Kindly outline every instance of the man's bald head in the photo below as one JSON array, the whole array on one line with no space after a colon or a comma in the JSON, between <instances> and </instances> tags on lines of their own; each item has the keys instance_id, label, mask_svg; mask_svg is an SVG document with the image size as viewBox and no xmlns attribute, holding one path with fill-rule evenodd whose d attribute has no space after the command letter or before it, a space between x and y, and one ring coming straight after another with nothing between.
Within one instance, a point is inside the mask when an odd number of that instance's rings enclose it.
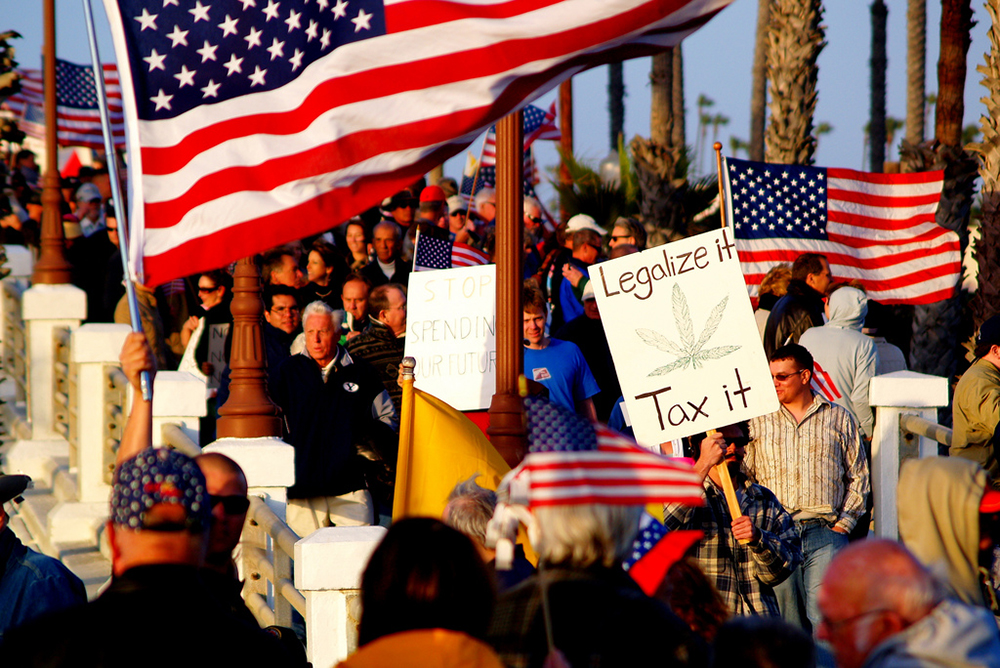
<instances>
[{"instance_id":1,"label":"man's bald head","mask_svg":"<svg viewBox=\"0 0 1000 668\"><path fill-rule=\"evenodd\" d=\"M818 636L831 643L839 668L859 668L873 649L885 639L900 632L928 615L942 599L939 588L930 574L901 543L882 539L870 539L852 544L840 551L827 569L819 592L818 603L822 618Z\"/></svg>"}]
</instances>

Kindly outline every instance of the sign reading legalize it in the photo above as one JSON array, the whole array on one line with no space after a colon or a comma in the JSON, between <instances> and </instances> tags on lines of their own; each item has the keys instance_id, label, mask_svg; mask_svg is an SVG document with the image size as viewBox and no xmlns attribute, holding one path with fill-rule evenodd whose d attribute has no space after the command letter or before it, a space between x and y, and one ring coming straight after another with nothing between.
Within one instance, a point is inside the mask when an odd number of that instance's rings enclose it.
<instances>
[{"instance_id":1,"label":"sign reading legalize it","mask_svg":"<svg viewBox=\"0 0 1000 668\"><path fill-rule=\"evenodd\" d=\"M414 272L409 277L405 355L414 357L417 362L414 387L431 394L461 411L488 409L495 387L496 346L495 335L495 264L474 267Z\"/></svg>"},{"instance_id":2,"label":"sign reading legalize it","mask_svg":"<svg viewBox=\"0 0 1000 668\"><path fill-rule=\"evenodd\" d=\"M648 447L771 412L779 407L730 230L713 231L590 267L590 275L636 439Z\"/></svg>"}]
</instances>

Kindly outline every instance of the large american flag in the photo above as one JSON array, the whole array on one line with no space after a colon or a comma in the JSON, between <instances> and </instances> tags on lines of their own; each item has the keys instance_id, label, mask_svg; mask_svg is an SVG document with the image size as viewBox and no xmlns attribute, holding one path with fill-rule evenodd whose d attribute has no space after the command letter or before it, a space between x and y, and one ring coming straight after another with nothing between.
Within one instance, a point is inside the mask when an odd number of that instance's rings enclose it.
<instances>
[{"instance_id":1,"label":"large american flag","mask_svg":"<svg viewBox=\"0 0 1000 668\"><path fill-rule=\"evenodd\" d=\"M541 398L528 397L525 401L528 426L529 453L523 459L516 487L525 490L528 506L568 505L594 503L617 505L638 505L673 502L697 505L704 505L702 480L689 463L659 455L639 447L634 441L603 425L592 423L567 409Z\"/></svg>"},{"instance_id":2,"label":"large american flag","mask_svg":"<svg viewBox=\"0 0 1000 668\"><path fill-rule=\"evenodd\" d=\"M600 63L648 54L679 43L732 0L160 0L105 0L126 95L125 106L131 153L133 253L144 253L142 280L151 285L221 265L259 250L330 228L405 186L464 147L503 115L535 98L572 75Z\"/></svg>"},{"instance_id":3,"label":"large american flag","mask_svg":"<svg viewBox=\"0 0 1000 668\"><path fill-rule=\"evenodd\" d=\"M753 296L764 275L778 262L793 262L800 253L814 252L826 255L836 280L858 280L865 288L870 298L886 304L927 304L952 296L960 274L960 244L957 234L934 223L943 183L943 171L908 174L876 174L843 169L768 164L729 159L725 161L728 222L734 226L737 248L747 284Z\"/></svg>"},{"instance_id":4,"label":"large american flag","mask_svg":"<svg viewBox=\"0 0 1000 668\"><path fill-rule=\"evenodd\" d=\"M56 91L58 144L62 146L80 146L104 150L104 143L92 68L56 59ZM28 69L20 71L22 91L7 98L5 104L15 116L21 130L30 136L41 140L45 140L44 97L43 75L41 70ZM125 148L125 134L121 90L116 65L106 63L103 68L111 124L116 147Z\"/></svg>"}]
</instances>

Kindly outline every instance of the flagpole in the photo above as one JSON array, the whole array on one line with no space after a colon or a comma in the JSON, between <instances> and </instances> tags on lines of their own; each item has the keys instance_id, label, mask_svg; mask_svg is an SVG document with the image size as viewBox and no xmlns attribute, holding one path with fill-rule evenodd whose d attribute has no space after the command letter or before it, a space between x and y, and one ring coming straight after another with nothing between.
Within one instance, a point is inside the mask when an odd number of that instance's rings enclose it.
<instances>
[{"instance_id":1,"label":"flagpole","mask_svg":"<svg viewBox=\"0 0 1000 668\"><path fill-rule=\"evenodd\" d=\"M129 263L129 234L130 226L127 221L123 204L118 163L109 116L103 72L100 61L90 0L83 0L84 13L91 56L93 74L104 140L105 152L116 219L120 228L119 239L119 246L130 316L132 332L143 333L137 297ZM145 401L151 401L153 390L149 371L143 371L140 378L142 396Z\"/></svg>"},{"instance_id":2,"label":"flagpole","mask_svg":"<svg viewBox=\"0 0 1000 668\"><path fill-rule=\"evenodd\" d=\"M395 490L393 502L392 518L394 522L404 518L409 510L407 506L407 498L409 493L411 468L411 453L413 436L414 389L416 361L413 357L405 357L401 363L400 372L400 377L402 389L399 436L399 444L397 456Z\"/></svg>"},{"instance_id":3,"label":"flagpole","mask_svg":"<svg viewBox=\"0 0 1000 668\"><path fill-rule=\"evenodd\" d=\"M731 516L734 520L742 516L737 495L734 488L725 458L715 468L720 480ZM725 200L721 150L723 146L721 142L715 142L713 146L716 153L718 187L719 191L720 211L721 228L726 228L726 207ZM712 429L707 432L708 436L714 434L718 430ZM738 543L745 544L750 542L742 538Z\"/></svg>"}]
</instances>

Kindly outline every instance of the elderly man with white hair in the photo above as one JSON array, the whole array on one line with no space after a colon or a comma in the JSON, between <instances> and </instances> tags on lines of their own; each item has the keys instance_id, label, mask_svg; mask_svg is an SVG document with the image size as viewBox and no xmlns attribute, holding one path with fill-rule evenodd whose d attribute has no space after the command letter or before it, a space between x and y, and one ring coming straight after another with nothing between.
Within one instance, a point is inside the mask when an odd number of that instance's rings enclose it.
<instances>
[{"instance_id":1,"label":"elderly man with white hair","mask_svg":"<svg viewBox=\"0 0 1000 668\"><path fill-rule=\"evenodd\" d=\"M326 526L354 526L371 524L374 518L372 497L366 486L366 475L376 458L395 464L397 417L391 399L376 371L366 361L353 359L337 342L340 337L340 322L325 302L317 301L308 305L302 314L306 350L282 362L270 392L283 413L288 442L295 448L296 484L288 489L287 522L300 537Z\"/></svg>"}]
</instances>

